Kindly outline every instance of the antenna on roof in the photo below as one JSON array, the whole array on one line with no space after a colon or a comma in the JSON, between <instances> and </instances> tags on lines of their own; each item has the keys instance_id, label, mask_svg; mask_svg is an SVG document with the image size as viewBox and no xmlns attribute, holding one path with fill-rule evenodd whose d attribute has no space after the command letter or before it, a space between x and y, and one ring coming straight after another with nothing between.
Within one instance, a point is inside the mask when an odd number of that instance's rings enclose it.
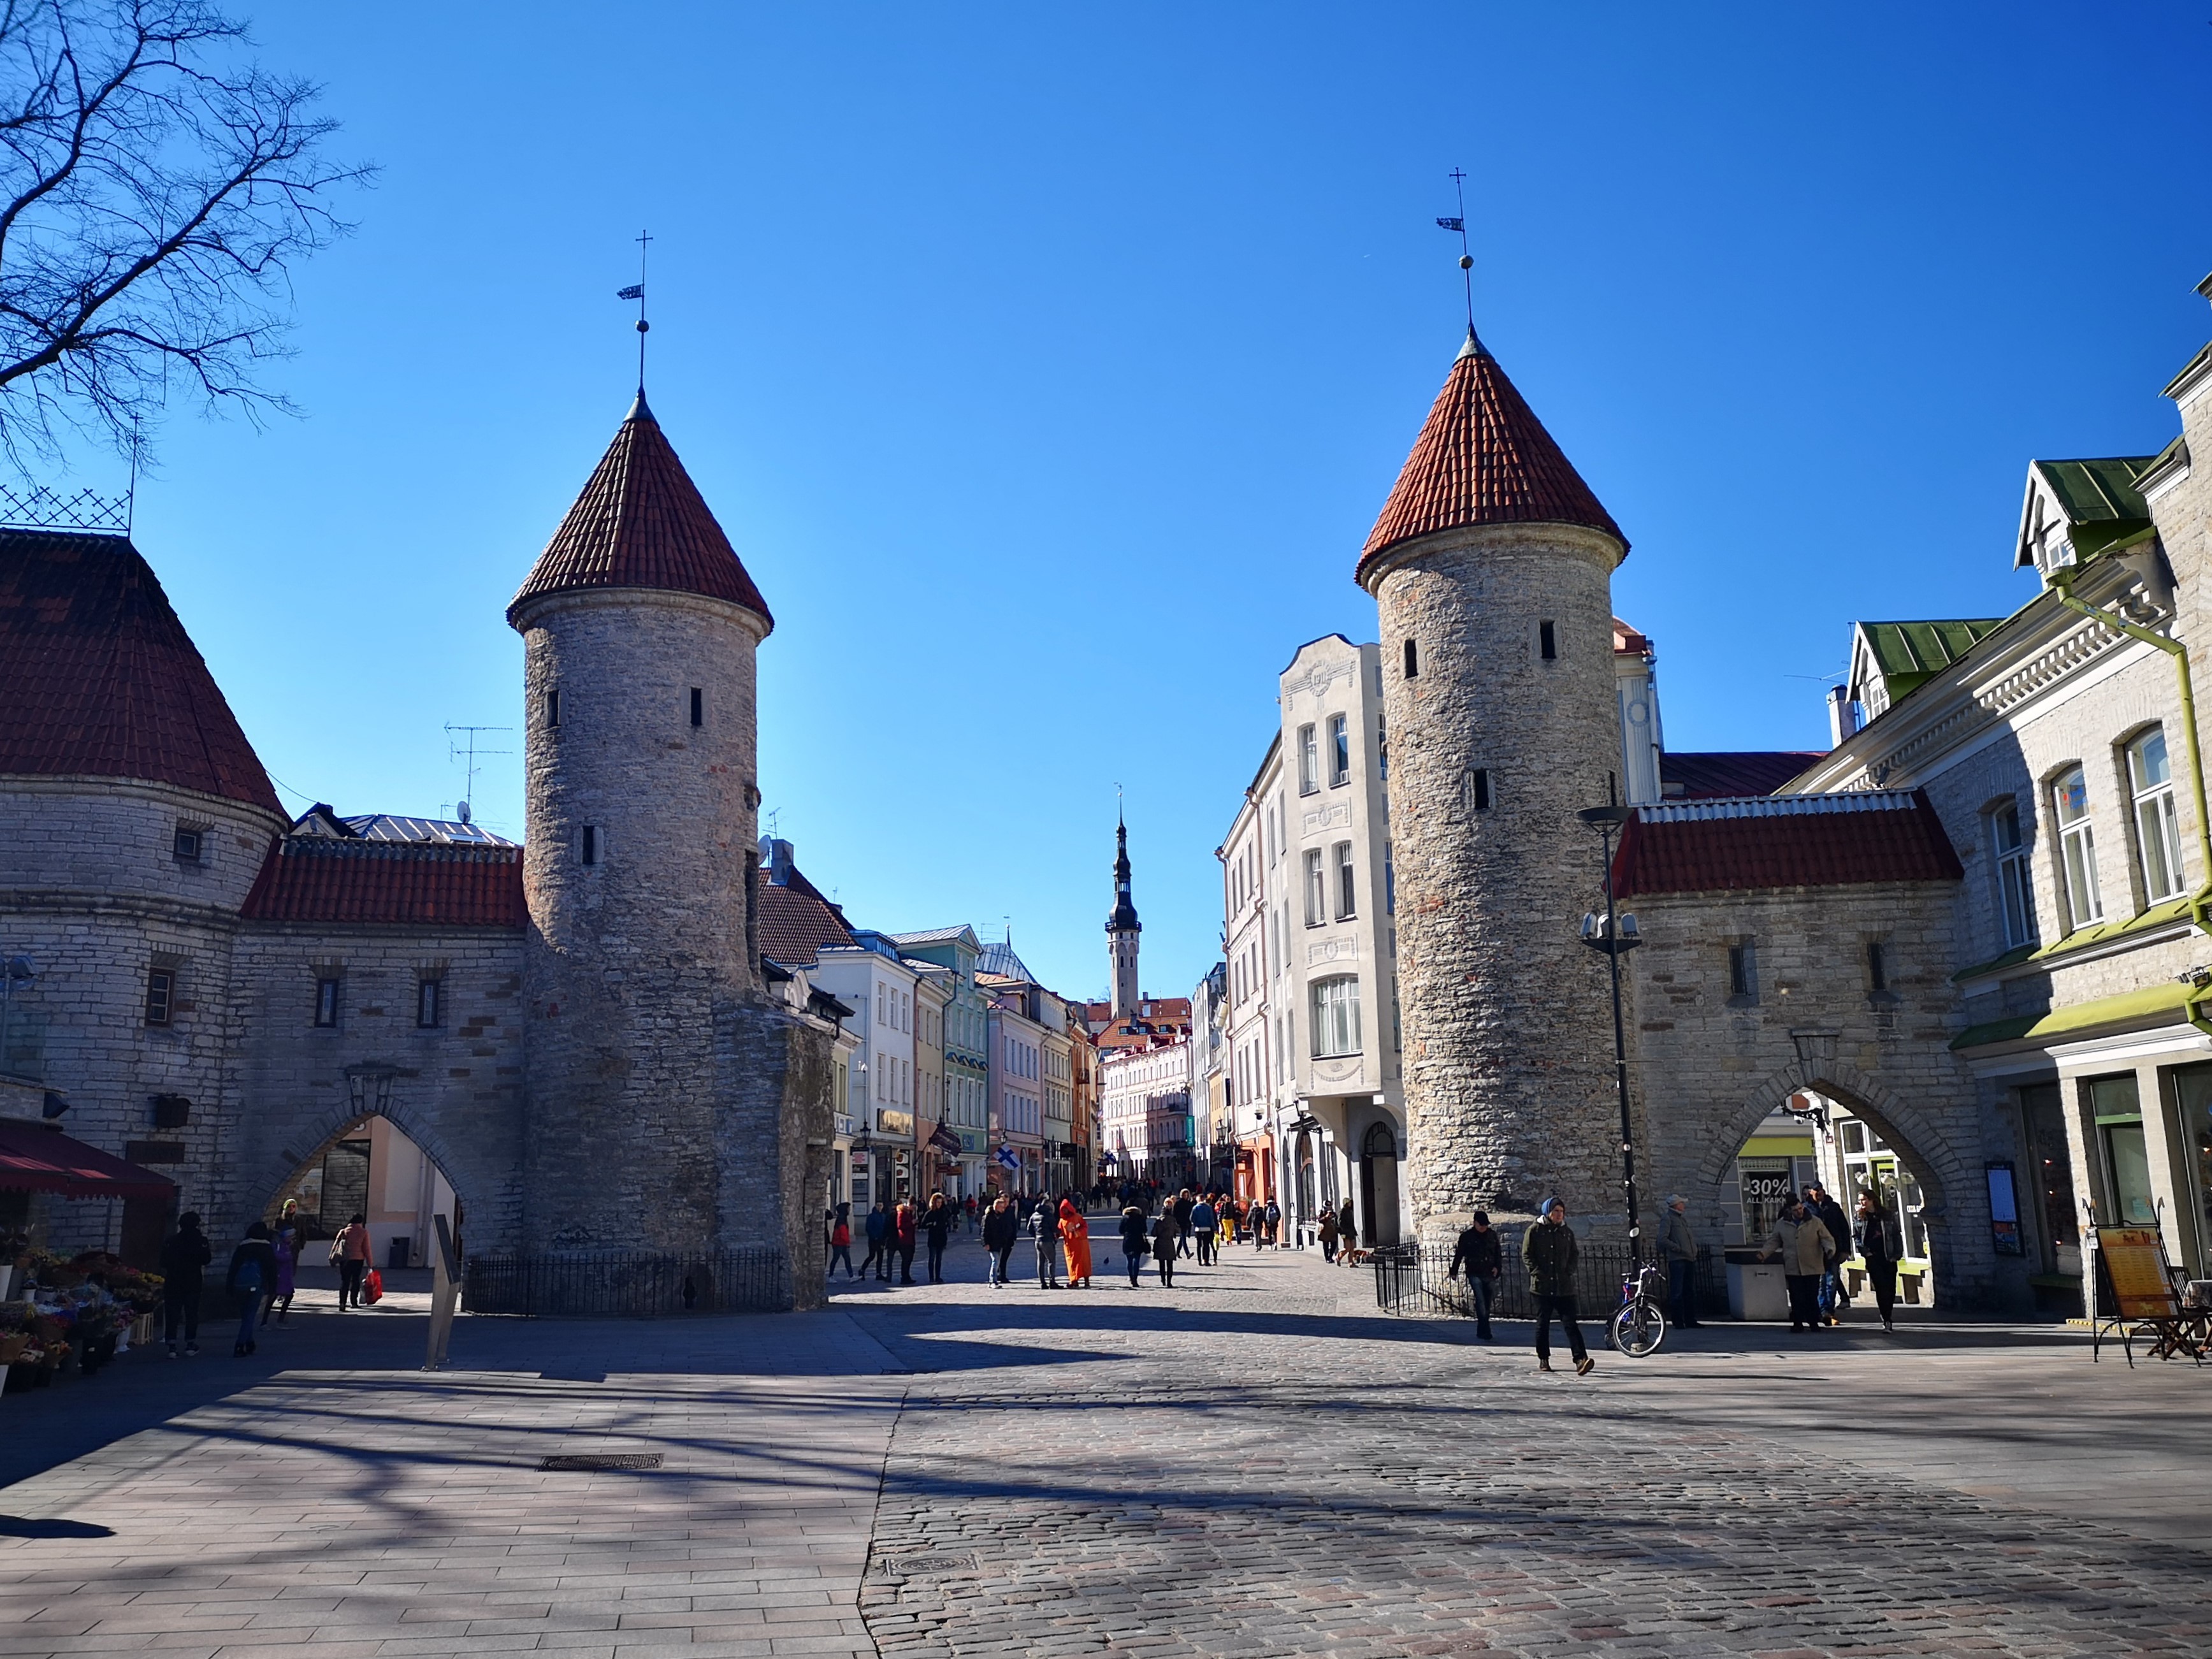
<instances>
[{"instance_id":1,"label":"antenna on roof","mask_svg":"<svg viewBox=\"0 0 2212 1659\"><path fill-rule=\"evenodd\" d=\"M777 836L780 809L772 809L766 815L768 822L768 834L772 839Z\"/></svg>"},{"instance_id":2,"label":"antenna on roof","mask_svg":"<svg viewBox=\"0 0 2212 1659\"><path fill-rule=\"evenodd\" d=\"M1455 166L1449 175L1454 180L1459 212L1455 216L1437 218L1437 227L1459 234L1463 249L1458 263L1463 276L1468 333L1471 339L1474 335L1474 322L1472 307L1471 271L1473 264L1466 227L1463 183L1466 173Z\"/></svg>"},{"instance_id":3,"label":"antenna on roof","mask_svg":"<svg viewBox=\"0 0 2212 1659\"><path fill-rule=\"evenodd\" d=\"M645 314L647 260L647 248L652 237L643 228L636 240L640 246L640 278L637 283L618 289L617 298L636 301L640 312L635 326L638 336L639 362L638 397L642 403L645 388L646 338L650 328Z\"/></svg>"},{"instance_id":4,"label":"antenna on roof","mask_svg":"<svg viewBox=\"0 0 2212 1659\"><path fill-rule=\"evenodd\" d=\"M512 731L511 726L456 726L448 722L444 728L449 741L449 762L459 761L465 764L465 797L458 803L456 816L464 825L472 822L473 778L480 756L502 755L513 752L478 748L477 739L479 733ZM456 734L460 734L462 741L456 741Z\"/></svg>"}]
</instances>

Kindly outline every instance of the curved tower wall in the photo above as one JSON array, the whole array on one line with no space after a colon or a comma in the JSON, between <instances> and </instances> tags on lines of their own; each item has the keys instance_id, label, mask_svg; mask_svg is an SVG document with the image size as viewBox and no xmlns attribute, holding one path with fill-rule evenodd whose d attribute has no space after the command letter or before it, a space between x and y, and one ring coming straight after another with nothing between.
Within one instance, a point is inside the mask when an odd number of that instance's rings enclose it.
<instances>
[{"instance_id":1,"label":"curved tower wall","mask_svg":"<svg viewBox=\"0 0 2212 1659\"><path fill-rule=\"evenodd\" d=\"M1364 577L1379 605L1389 750L1388 793L1397 887L1398 969L1409 1146L1408 1206L1424 1242L1447 1242L1477 1208L1501 1221L1523 1219L1556 1193L1583 1235L1624 1231L1611 1009L1604 959L1578 942L1579 921L1601 895L1600 839L1575 814L1607 799L1607 775L1621 764L1609 580L1625 548L1603 532L1564 523L1501 523L1448 530L1392 548ZM1542 655L1544 622L1551 622L1555 656ZM1478 806L1476 773L1485 775L1489 805ZM1416 649L1415 676L1406 675L1407 640Z\"/></svg>"},{"instance_id":2,"label":"curved tower wall","mask_svg":"<svg viewBox=\"0 0 2212 1659\"><path fill-rule=\"evenodd\" d=\"M762 994L750 919L756 865L756 654L767 620L738 605L685 593L633 587L557 591L522 604L513 620L526 641L526 887L532 928L526 976L531 1030L526 1059L526 1248L702 1249L724 1238L716 1120L736 1011ZM701 692L701 725L690 724L693 689Z\"/></svg>"}]
</instances>

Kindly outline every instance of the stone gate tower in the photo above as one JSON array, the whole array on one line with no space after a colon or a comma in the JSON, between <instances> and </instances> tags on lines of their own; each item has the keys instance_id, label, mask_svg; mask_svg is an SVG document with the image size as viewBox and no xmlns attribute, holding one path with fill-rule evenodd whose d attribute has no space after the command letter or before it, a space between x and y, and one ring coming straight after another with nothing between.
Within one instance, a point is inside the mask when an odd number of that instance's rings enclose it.
<instances>
[{"instance_id":1,"label":"stone gate tower","mask_svg":"<svg viewBox=\"0 0 2212 1659\"><path fill-rule=\"evenodd\" d=\"M799 1221L807 1139L793 1121L815 1110L827 1143L828 1053L766 999L754 938L756 882L756 650L773 624L764 601L641 396L507 612L525 642L526 832L524 876L531 930L526 960L525 1237L535 1250L704 1250L808 1237Z\"/></svg>"},{"instance_id":2,"label":"stone gate tower","mask_svg":"<svg viewBox=\"0 0 2212 1659\"><path fill-rule=\"evenodd\" d=\"M1474 1209L1517 1222L1553 1192L1565 1199L1579 1231L1620 1231L1619 1126L1604 963L1578 943L1577 925L1599 884L1597 840L1575 812L1607 800L1607 775L1620 767L1609 581L1627 542L1472 329L1362 554L1355 577L1378 600L1389 750L1388 794L1395 871L1410 1210L1424 1242L1446 1242Z\"/></svg>"}]
</instances>

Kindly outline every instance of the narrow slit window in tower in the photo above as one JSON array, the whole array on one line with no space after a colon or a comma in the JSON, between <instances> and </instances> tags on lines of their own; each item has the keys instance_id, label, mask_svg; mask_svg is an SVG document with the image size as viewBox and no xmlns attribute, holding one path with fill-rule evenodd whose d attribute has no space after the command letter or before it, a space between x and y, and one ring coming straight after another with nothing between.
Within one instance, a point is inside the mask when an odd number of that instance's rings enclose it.
<instances>
[{"instance_id":1,"label":"narrow slit window in tower","mask_svg":"<svg viewBox=\"0 0 2212 1659\"><path fill-rule=\"evenodd\" d=\"M703 726L703 689L694 687L690 690L690 725L696 728Z\"/></svg>"},{"instance_id":2,"label":"narrow slit window in tower","mask_svg":"<svg viewBox=\"0 0 2212 1659\"><path fill-rule=\"evenodd\" d=\"M558 727L560 724L560 694L557 688L547 690L544 698L545 726L550 729Z\"/></svg>"},{"instance_id":3,"label":"narrow slit window in tower","mask_svg":"<svg viewBox=\"0 0 2212 1659\"><path fill-rule=\"evenodd\" d=\"M1403 676L1409 679L1419 676L1419 657L1417 643L1413 639L1409 637L1403 643Z\"/></svg>"},{"instance_id":4,"label":"narrow slit window in tower","mask_svg":"<svg viewBox=\"0 0 2212 1659\"><path fill-rule=\"evenodd\" d=\"M1877 939L1868 942L1867 948L1869 988L1871 993L1881 994L1890 990L1884 941Z\"/></svg>"},{"instance_id":5,"label":"narrow slit window in tower","mask_svg":"<svg viewBox=\"0 0 2212 1659\"><path fill-rule=\"evenodd\" d=\"M599 860L598 831L595 826L586 824L581 827L580 840L580 855L582 865L593 866Z\"/></svg>"},{"instance_id":6,"label":"narrow slit window in tower","mask_svg":"<svg viewBox=\"0 0 2212 1659\"><path fill-rule=\"evenodd\" d=\"M341 981L336 976L319 978L316 983L314 1010L314 1024L319 1027L335 1028L338 1024L340 988Z\"/></svg>"},{"instance_id":7,"label":"narrow slit window in tower","mask_svg":"<svg viewBox=\"0 0 2212 1659\"><path fill-rule=\"evenodd\" d=\"M1540 648L1540 657L1546 660L1554 660L1557 657L1555 625L1553 620L1541 620L1539 624Z\"/></svg>"},{"instance_id":8,"label":"narrow slit window in tower","mask_svg":"<svg viewBox=\"0 0 2212 1659\"><path fill-rule=\"evenodd\" d=\"M1468 809L1474 811L1487 811L1492 804L1490 778L1486 769L1470 769L1464 775L1463 795Z\"/></svg>"}]
</instances>

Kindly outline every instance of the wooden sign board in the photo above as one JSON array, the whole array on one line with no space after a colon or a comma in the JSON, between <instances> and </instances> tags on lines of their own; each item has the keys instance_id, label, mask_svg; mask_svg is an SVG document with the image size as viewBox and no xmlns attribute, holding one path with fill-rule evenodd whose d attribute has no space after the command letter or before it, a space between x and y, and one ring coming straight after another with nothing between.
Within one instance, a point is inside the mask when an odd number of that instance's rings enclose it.
<instances>
[{"instance_id":1,"label":"wooden sign board","mask_svg":"<svg viewBox=\"0 0 2212 1659\"><path fill-rule=\"evenodd\" d=\"M2166 1317L2173 1311L2173 1297L2160 1233L2153 1228L2099 1228L2097 1231L2099 1254L2112 1291L2115 1304L2111 1313L2122 1319Z\"/></svg>"}]
</instances>

